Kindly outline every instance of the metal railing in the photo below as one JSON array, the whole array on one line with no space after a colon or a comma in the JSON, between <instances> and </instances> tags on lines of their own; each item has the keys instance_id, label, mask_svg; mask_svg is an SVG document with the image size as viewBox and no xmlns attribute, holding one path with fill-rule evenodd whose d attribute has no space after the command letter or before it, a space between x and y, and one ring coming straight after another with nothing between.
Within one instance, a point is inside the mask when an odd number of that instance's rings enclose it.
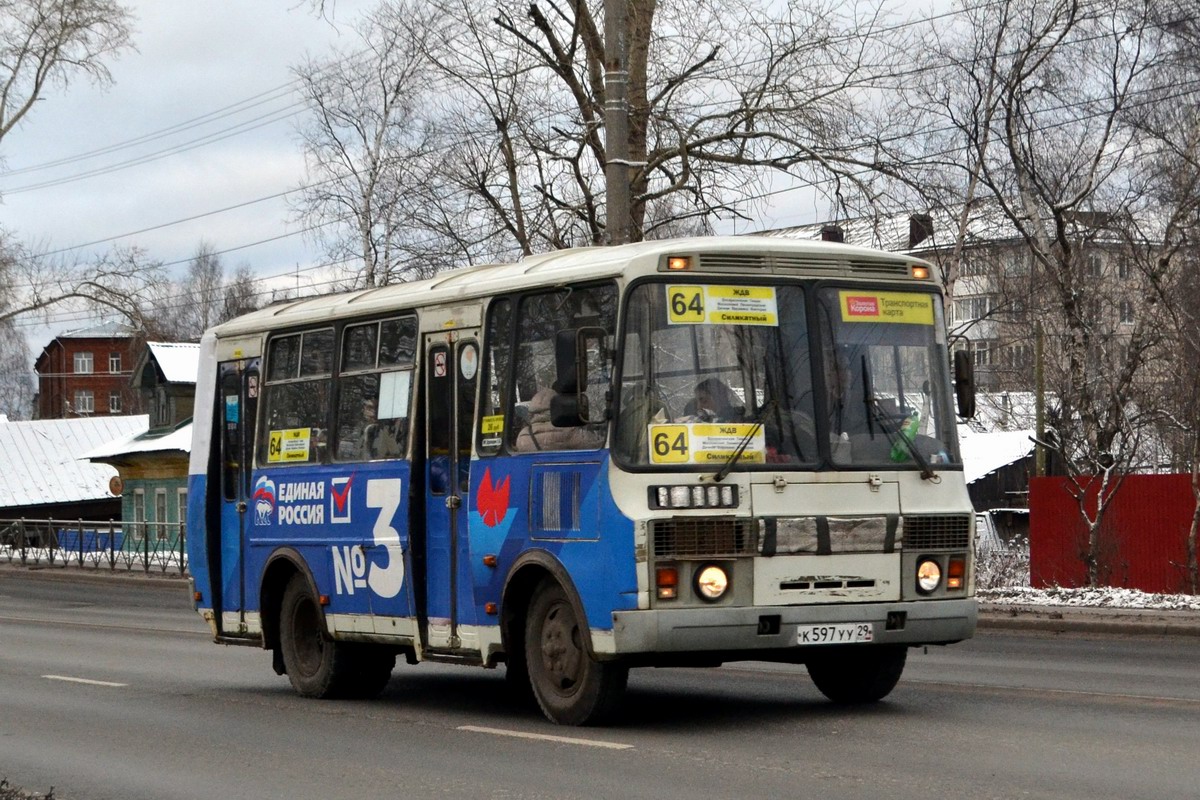
<instances>
[{"instance_id":1,"label":"metal railing","mask_svg":"<svg viewBox=\"0 0 1200 800\"><path fill-rule=\"evenodd\" d=\"M184 523L149 522L125 523L112 520L102 521L21 518L17 519L0 519L0 563L19 564L23 566L74 566L91 569L155 571L183 575L187 574L186 532Z\"/></svg>"}]
</instances>

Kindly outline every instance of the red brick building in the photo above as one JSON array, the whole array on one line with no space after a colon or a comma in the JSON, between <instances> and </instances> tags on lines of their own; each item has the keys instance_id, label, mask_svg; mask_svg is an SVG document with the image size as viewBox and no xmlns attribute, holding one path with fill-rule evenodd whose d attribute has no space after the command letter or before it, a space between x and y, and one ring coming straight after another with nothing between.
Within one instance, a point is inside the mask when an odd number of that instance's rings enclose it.
<instances>
[{"instance_id":1,"label":"red brick building","mask_svg":"<svg viewBox=\"0 0 1200 800\"><path fill-rule=\"evenodd\" d=\"M119 323L106 323L61 334L45 347L35 362L39 385L35 417L42 419L67 418L106 415L127 415L144 413L143 402L139 392L131 386L130 379L138 356L144 345L144 338L135 330Z\"/></svg>"}]
</instances>

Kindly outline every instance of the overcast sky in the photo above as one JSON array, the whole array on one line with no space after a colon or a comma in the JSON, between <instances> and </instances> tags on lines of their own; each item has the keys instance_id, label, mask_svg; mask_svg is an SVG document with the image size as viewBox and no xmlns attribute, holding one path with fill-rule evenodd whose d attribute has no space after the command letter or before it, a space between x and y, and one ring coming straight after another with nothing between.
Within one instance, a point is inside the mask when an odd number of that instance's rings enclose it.
<instances>
[{"instance_id":1,"label":"overcast sky","mask_svg":"<svg viewBox=\"0 0 1200 800\"><path fill-rule=\"evenodd\" d=\"M20 127L0 142L0 224L24 241L42 243L52 250L121 237L79 249L79 253L108 250L114 243L139 245L163 262L187 261L202 239L221 251L284 235L284 239L232 251L222 257L228 269L247 262L258 275L276 274L317 263L320 257L290 223L286 197L251 202L295 189L303 180L303 163L294 133L301 109L289 70L309 54L321 57L333 46L353 48L350 26L357 12L372 5L364 0L336 0L334 23L318 18L303 0L145 0L135 3L137 52L128 52L110 65L116 84L104 91L80 79L66 88L51 87ZM244 207L177 224L170 223L245 203ZM216 140L199 147L194 143L205 138Z\"/></svg>"},{"instance_id":2,"label":"overcast sky","mask_svg":"<svg viewBox=\"0 0 1200 800\"><path fill-rule=\"evenodd\" d=\"M150 257L182 268L203 240L219 251L228 271L245 262L257 276L283 275L323 263L321 256L291 220L286 194L304 182L303 164L295 130L304 113L289 70L311 55L322 59L334 48L354 51L353 22L376 0L335 0L326 4L333 20L317 17L307 0L143 0L134 3L136 50L110 63L115 84L105 90L79 79L66 88L51 86L20 127L0 142L0 225L28 243L85 257L121 245L140 245ZM35 354L52 335L88 323L77 311L52 317L48 324L33 319L23 322ZM806 223L820 213L815 202L792 193L779 217L760 221L767 226Z\"/></svg>"}]
</instances>

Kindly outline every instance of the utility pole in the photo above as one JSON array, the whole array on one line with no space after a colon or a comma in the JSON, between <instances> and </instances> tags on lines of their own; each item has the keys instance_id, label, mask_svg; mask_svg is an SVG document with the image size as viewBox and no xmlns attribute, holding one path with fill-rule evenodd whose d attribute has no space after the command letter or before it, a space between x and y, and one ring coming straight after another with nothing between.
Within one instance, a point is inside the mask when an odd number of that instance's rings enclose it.
<instances>
[{"instance_id":1,"label":"utility pole","mask_svg":"<svg viewBox=\"0 0 1200 800\"><path fill-rule=\"evenodd\" d=\"M1045 439L1045 396L1044 373L1044 335L1042 325L1040 321L1036 324L1034 353L1035 363L1035 426L1036 430L1035 457L1035 475L1039 477L1046 476L1046 449L1043 443Z\"/></svg>"},{"instance_id":2,"label":"utility pole","mask_svg":"<svg viewBox=\"0 0 1200 800\"><path fill-rule=\"evenodd\" d=\"M626 54L628 33L627 0L604 0L605 24L605 83L606 91L605 114L606 183L607 205L606 209L608 245L624 244L630 241L631 204L630 199L627 90L628 74Z\"/></svg>"}]
</instances>

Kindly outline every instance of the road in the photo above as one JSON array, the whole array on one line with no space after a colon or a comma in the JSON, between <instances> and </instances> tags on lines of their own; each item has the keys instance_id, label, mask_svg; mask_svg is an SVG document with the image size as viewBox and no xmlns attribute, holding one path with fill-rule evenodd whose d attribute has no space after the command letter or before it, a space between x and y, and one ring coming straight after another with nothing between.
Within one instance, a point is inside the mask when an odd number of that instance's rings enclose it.
<instances>
[{"instance_id":1,"label":"road","mask_svg":"<svg viewBox=\"0 0 1200 800\"><path fill-rule=\"evenodd\" d=\"M434 665L399 666L384 696L373 702L308 701L295 697L261 650L213 645L181 588L51 580L16 570L0 570L0 778L68 800L121 800L380 797L563 798L1083 798L1087 800L1194 797L1200 782L1200 642L1195 638L1031 635L1011 632L987 633L953 647L912 651L904 680L886 702L866 709L840 709L825 702L799 667L745 664L713 670L635 670L621 723L606 729L559 729L506 697L502 672Z\"/></svg>"}]
</instances>

